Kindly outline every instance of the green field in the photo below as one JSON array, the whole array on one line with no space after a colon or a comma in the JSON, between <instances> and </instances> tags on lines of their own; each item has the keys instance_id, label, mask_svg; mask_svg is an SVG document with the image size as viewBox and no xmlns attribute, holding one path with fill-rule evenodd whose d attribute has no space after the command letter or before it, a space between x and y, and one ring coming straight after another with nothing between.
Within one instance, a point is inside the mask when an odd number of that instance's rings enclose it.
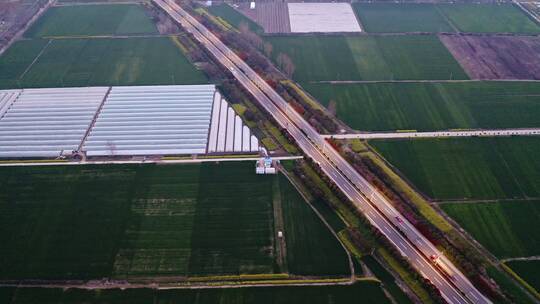
<instances>
[{"instance_id":1,"label":"green field","mask_svg":"<svg viewBox=\"0 0 540 304\"><path fill-rule=\"evenodd\" d=\"M285 53L289 55L295 64L296 69L293 78L299 82L322 81L367 80L407 80L430 79L467 79L467 75L436 36L330 36L279 37L275 36L264 38L273 44L274 61L279 53Z\"/></svg>"},{"instance_id":2,"label":"green field","mask_svg":"<svg viewBox=\"0 0 540 304\"><path fill-rule=\"evenodd\" d=\"M0 77L6 77L5 82L0 83L0 88L33 87L93 86L110 85L153 85L192 84L207 83L206 77L190 63L169 37L156 37L154 38L103 39L66 39L52 40L50 44L43 40L21 41L14 44L0 59L0 71L8 71Z\"/></svg>"},{"instance_id":3,"label":"green field","mask_svg":"<svg viewBox=\"0 0 540 304\"><path fill-rule=\"evenodd\" d=\"M119 4L117 5L94 5L74 6L54 7L48 10L24 35L30 37L61 36L81 36L104 35L154 34L158 31L150 18L146 15L142 6L136 5L131 5Z\"/></svg>"},{"instance_id":4,"label":"green field","mask_svg":"<svg viewBox=\"0 0 540 304\"><path fill-rule=\"evenodd\" d=\"M287 249L287 260L289 272L297 274L308 275L346 275L350 274L349 266L346 254L338 241L322 223L318 217L308 205L304 203L300 195L284 176L280 176L281 201L284 217L285 237Z\"/></svg>"},{"instance_id":5,"label":"green field","mask_svg":"<svg viewBox=\"0 0 540 304\"><path fill-rule=\"evenodd\" d=\"M221 18L229 23L233 26L237 28L243 23L247 25L251 31L260 34L264 32L263 28L256 23L250 19L246 17L227 4L223 3L221 4L213 5L208 7L208 11L213 15Z\"/></svg>"},{"instance_id":6,"label":"green field","mask_svg":"<svg viewBox=\"0 0 540 304\"><path fill-rule=\"evenodd\" d=\"M511 138L484 138L434 139L371 141L371 145L421 191L430 197L438 200L453 199L461 200L468 199L487 199L540 198L540 157L540 137L513 137Z\"/></svg>"},{"instance_id":7,"label":"green field","mask_svg":"<svg viewBox=\"0 0 540 304\"><path fill-rule=\"evenodd\" d=\"M467 32L504 33L521 33L536 34L540 33L540 27L533 22L528 16L517 7L512 4L507 3L505 4L437 4L441 10L460 31Z\"/></svg>"},{"instance_id":8,"label":"green field","mask_svg":"<svg viewBox=\"0 0 540 304\"><path fill-rule=\"evenodd\" d=\"M433 4L397 3L353 3L353 8L360 20L366 32L380 32L387 33L410 32L454 32L452 28L441 14L437 6Z\"/></svg>"},{"instance_id":9,"label":"green field","mask_svg":"<svg viewBox=\"0 0 540 304\"><path fill-rule=\"evenodd\" d=\"M538 291L540 291L540 260L520 261L516 260L507 262L505 263L522 278Z\"/></svg>"},{"instance_id":10,"label":"green field","mask_svg":"<svg viewBox=\"0 0 540 304\"><path fill-rule=\"evenodd\" d=\"M335 103L337 116L353 129L374 131L401 130L417 130L422 131L443 130L457 128L513 128L540 127L540 84L532 82L471 82L467 83L381 83L359 84L303 84L305 88L326 107L332 99Z\"/></svg>"},{"instance_id":11,"label":"green field","mask_svg":"<svg viewBox=\"0 0 540 304\"><path fill-rule=\"evenodd\" d=\"M45 46L48 41L39 39L34 40L24 40L14 43L0 58L0 89L7 88L14 88L20 86L19 78L25 71L35 58Z\"/></svg>"},{"instance_id":12,"label":"green field","mask_svg":"<svg viewBox=\"0 0 540 304\"><path fill-rule=\"evenodd\" d=\"M0 279L87 279L100 278L131 279L154 276L184 276L278 272L275 258L273 205L277 195L282 199L283 217L288 218L284 233L288 240L289 268L303 273L330 274L342 274L347 261L343 250L321 222L316 220L310 208L287 182L275 176L256 176L251 162L238 163L163 166L147 165L25 167L0 169L0 241L3 245L0 251Z\"/></svg>"},{"instance_id":13,"label":"green field","mask_svg":"<svg viewBox=\"0 0 540 304\"><path fill-rule=\"evenodd\" d=\"M117 289L109 290L96 290L98 291L70 289L64 291L60 289L16 288L0 288L0 302L6 304L33 304L38 302L42 304L63 303L61 304L96 303L121 304L125 303L136 304L144 304L153 303L157 304L174 303L209 304L219 303L224 304L284 304L288 303L303 304L347 304L352 302L357 303L391 303L385 296L378 283L372 282L359 282L351 286L286 287L272 287L212 289L173 290L129 289L122 291Z\"/></svg>"},{"instance_id":14,"label":"green field","mask_svg":"<svg viewBox=\"0 0 540 304\"><path fill-rule=\"evenodd\" d=\"M440 205L445 212L454 219L477 240L491 252L501 258L531 256L540 254L540 234L534 232L540 231L540 200L534 201L509 201L478 203L471 202L461 203L445 203Z\"/></svg>"}]
</instances>

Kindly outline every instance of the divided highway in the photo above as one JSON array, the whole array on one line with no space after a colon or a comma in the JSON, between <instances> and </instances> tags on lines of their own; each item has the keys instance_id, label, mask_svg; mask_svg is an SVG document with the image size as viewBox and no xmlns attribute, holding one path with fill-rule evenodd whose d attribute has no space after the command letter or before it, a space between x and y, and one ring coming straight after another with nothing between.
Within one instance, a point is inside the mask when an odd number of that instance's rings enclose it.
<instances>
[{"instance_id":1,"label":"divided highway","mask_svg":"<svg viewBox=\"0 0 540 304\"><path fill-rule=\"evenodd\" d=\"M490 303L450 261L443 255L411 224L405 219L400 216L399 212L340 155L326 141L314 128L289 106L287 102L276 92L255 72L251 68L204 26L179 6L171 0L152 0L189 32L224 66L231 71L235 77L258 101L275 119L282 127L287 129L302 150L317 163L321 168L369 220L376 227L380 230L401 253L421 274L432 282L440 291L445 300L450 303Z\"/></svg>"}]
</instances>

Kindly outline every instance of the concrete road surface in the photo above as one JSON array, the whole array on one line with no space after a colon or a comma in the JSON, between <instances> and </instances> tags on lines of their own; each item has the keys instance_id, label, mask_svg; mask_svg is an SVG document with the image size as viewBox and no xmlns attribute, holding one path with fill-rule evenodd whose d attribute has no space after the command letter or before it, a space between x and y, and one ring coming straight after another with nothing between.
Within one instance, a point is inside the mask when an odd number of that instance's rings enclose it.
<instances>
[{"instance_id":1,"label":"concrete road surface","mask_svg":"<svg viewBox=\"0 0 540 304\"><path fill-rule=\"evenodd\" d=\"M530 128L526 129L502 129L480 130L454 130L444 131L422 132L380 132L364 133L342 134L321 135L325 138L346 139L390 139L413 138L431 138L454 137L495 137L502 136L500 137L515 136L535 136L540 135L540 128Z\"/></svg>"}]
</instances>

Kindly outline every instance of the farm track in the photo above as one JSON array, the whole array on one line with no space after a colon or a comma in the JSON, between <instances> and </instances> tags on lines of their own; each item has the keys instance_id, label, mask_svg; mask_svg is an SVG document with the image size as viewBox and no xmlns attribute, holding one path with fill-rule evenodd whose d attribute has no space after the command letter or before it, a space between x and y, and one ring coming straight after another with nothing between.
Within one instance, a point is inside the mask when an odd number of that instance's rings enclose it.
<instances>
[{"instance_id":1,"label":"farm track","mask_svg":"<svg viewBox=\"0 0 540 304\"><path fill-rule=\"evenodd\" d=\"M49 46L52 42L52 40L49 40L47 43L37 55L34 59L30 64L19 77L18 79L20 80L24 78L24 77L28 72L34 65Z\"/></svg>"},{"instance_id":2,"label":"farm track","mask_svg":"<svg viewBox=\"0 0 540 304\"><path fill-rule=\"evenodd\" d=\"M326 138L345 139L351 139L355 138L362 139L384 139L413 138L434 138L457 137L497 137L520 136L536 136L540 135L540 128L530 128L528 129L495 129L489 130L485 129L473 130L451 130L445 131L423 132L405 132L407 131L399 132L362 133L348 134L340 134L322 135Z\"/></svg>"},{"instance_id":3,"label":"farm track","mask_svg":"<svg viewBox=\"0 0 540 304\"><path fill-rule=\"evenodd\" d=\"M272 239L274 240L274 245L276 252L276 258L277 262L280 272L286 273L288 272L287 257L287 251L285 239L285 236L279 237L279 233L285 231L284 220L283 215L282 202L281 191L279 182L278 175L276 175L272 184L273 198L272 206L274 222L273 233Z\"/></svg>"},{"instance_id":4,"label":"farm track","mask_svg":"<svg viewBox=\"0 0 540 304\"><path fill-rule=\"evenodd\" d=\"M530 256L528 257L520 257L508 258L502 259L499 261L503 262L518 261L540 261L540 256Z\"/></svg>"},{"instance_id":5,"label":"farm track","mask_svg":"<svg viewBox=\"0 0 540 304\"><path fill-rule=\"evenodd\" d=\"M102 5L111 5L122 4L127 5L138 4L142 4L145 2L143 1L134 0L132 1L116 1L110 2L106 1L102 2L64 2L60 1L55 3L54 7L79 6L83 6Z\"/></svg>"},{"instance_id":6,"label":"farm track","mask_svg":"<svg viewBox=\"0 0 540 304\"><path fill-rule=\"evenodd\" d=\"M78 161L56 161L52 160L48 161L39 160L31 161L0 161L0 167L25 166L48 166L71 165L106 165L137 164L169 164L192 163L217 162L244 161L256 161L260 160L260 157L221 157L217 158L206 158L184 159L170 159L162 160L164 159L128 160L100 160ZM302 159L302 156L284 156L280 157L272 157L276 160L289 160Z\"/></svg>"},{"instance_id":7,"label":"farm track","mask_svg":"<svg viewBox=\"0 0 540 304\"><path fill-rule=\"evenodd\" d=\"M472 79L468 80L462 79L464 80L342 80L320 81L311 81L308 83L315 84L359 84L382 83L459 83L482 82L540 82L540 79Z\"/></svg>"},{"instance_id":8,"label":"farm track","mask_svg":"<svg viewBox=\"0 0 540 304\"><path fill-rule=\"evenodd\" d=\"M485 200L479 199L463 200L457 199L453 200L449 199L446 199L441 201L439 200L435 200L432 202L438 205L451 204L467 204L488 203L498 203L502 200L500 199L483 199ZM529 198L519 198L511 199L511 203L518 203L523 202L536 201L540 199L540 198L536 197L533 197ZM508 200L504 200L502 201L506 201Z\"/></svg>"},{"instance_id":9,"label":"farm track","mask_svg":"<svg viewBox=\"0 0 540 304\"><path fill-rule=\"evenodd\" d=\"M43 36L44 39L58 40L67 39L120 39L143 38L148 38L165 37L169 37L182 36L182 34L161 34L157 33L155 34L141 34L119 35L82 35L60 36ZM27 40L33 40L31 39L24 39Z\"/></svg>"},{"instance_id":10,"label":"farm track","mask_svg":"<svg viewBox=\"0 0 540 304\"><path fill-rule=\"evenodd\" d=\"M29 282L11 283L0 283L0 287L35 288L61 288L66 289L71 288L91 290L102 289L152 289L161 290L184 289L208 289L231 288L264 287L293 286L324 286L351 285L355 282L347 278L342 279L328 278L318 278L310 277L308 278L298 279L292 280L288 279L284 280L272 280L271 284L268 280L263 280L258 283L255 281L212 281L201 283L196 283L185 281L181 281L173 283L162 284L156 283L133 283L109 281L105 281L81 282L77 283L72 281L51 281L53 282L42 281L33 283ZM359 281L378 281L378 279L371 277L365 277L367 278L355 279Z\"/></svg>"}]
</instances>

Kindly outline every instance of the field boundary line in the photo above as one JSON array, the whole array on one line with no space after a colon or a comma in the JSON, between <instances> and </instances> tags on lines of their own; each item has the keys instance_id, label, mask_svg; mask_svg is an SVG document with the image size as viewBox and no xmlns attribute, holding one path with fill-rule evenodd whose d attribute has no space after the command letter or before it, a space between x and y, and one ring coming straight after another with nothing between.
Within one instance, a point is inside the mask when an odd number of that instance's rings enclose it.
<instances>
[{"instance_id":1,"label":"field boundary line","mask_svg":"<svg viewBox=\"0 0 540 304\"><path fill-rule=\"evenodd\" d=\"M158 164L165 165L174 164L193 163L216 162L245 161L256 161L260 160L260 157L233 157L211 158L194 158L185 156L187 158L177 159L146 159L136 160L95 160L71 161L63 160L61 161L52 159L48 160L12 160L0 161L0 167L25 166L66 166L70 165L74 166L79 165L114 165L137 164ZM271 157L276 160L291 160L302 159L304 156L283 156L279 157Z\"/></svg>"},{"instance_id":2,"label":"field boundary line","mask_svg":"<svg viewBox=\"0 0 540 304\"><path fill-rule=\"evenodd\" d=\"M287 248L285 238L285 228L283 215L282 202L281 188L279 179L279 175L275 175L273 182L272 187L273 196L272 205L274 220L273 235L274 245L276 249L277 257L277 262L280 268L280 272L288 273L287 253ZM280 230L283 233L282 237L279 237Z\"/></svg>"},{"instance_id":3,"label":"field boundary line","mask_svg":"<svg viewBox=\"0 0 540 304\"><path fill-rule=\"evenodd\" d=\"M375 139L401 139L424 138L439 138L462 137L498 137L521 136L540 136L540 128L517 128L515 129L482 129L460 130L455 130L416 132L390 132L368 132L360 133L338 134L333 134L321 135L325 138L336 139L364 139L368 140Z\"/></svg>"},{"instance_id":4,"label":"field boundary line","mask_svg":"<svg viewBox=\"0 0 540 304\"><path fill-rule=\"evenodd\" d=\"M54 5L54 7L78 6L84 6L105 5L117 5L115 4L122 5L141 5L145 3L147 1L141 0L123 1L111 2L107 1L103 2L103 1L75 2L67 2L60 0L58 0Z\"/></svg>"},{"instance_id":5,"label":"field boundary line","mask_svg":"<svg viewBox=\"0 0 540 304\"><path fill-rule=\"evenodd\" d=\"M540 261L540 255L535 255L537 256L521 257L517 257L501 259L500 261L504 263L508 262L517 261Z\"/></svg>"},{"instance_id":6,"label":"field boundary line","mask_svg":"<svg viewBox=\"0 0 540 304\"><path fill-rule=\"evenodd\" d=\"M54 40L50 39L49 39L47 43L36 56L34 59L19 77L18 80L22 80L29 71L33 66L39 59L52 42Z\"/></svg>"},{"instance_id":7,"label":"field boundary line","mask_svg":"<svg viewBox=\"0 0 540 304\"><path fill-rule=\"evenodd\" d=\"M162 34L156 33L158 34L131 34L125 35L127 34L118 35L114 34L98 35L78 35L56 36L43 36L42 39L59 40L68 40L72 39L76 40L93 39L123 39L146 38L167 38L173 36L179 36L172 34Z\"/></svg>"},{"instance_id":8,"label":"field boundary line","mask_svg":"<svg viewBox=\"0 0 540 304\"><path fill-rule=\"evenodd\" d=\"M329 80L313 81L309 81L310 84L337 84L335 85L344 84L365 84L388 83L464 83L487 82L529 82L533 83L540 82L540 79L451 79L444 79L442 80Z\"/></svg>"},{"instance_id":9,"label":"field boundary line","mask_svg":"<svg viewBox=\"0 0 540 304\"><path fill-rule=\"evenodd\" d=\"M500 266L515 282L531 296L537 299L538 300L540 300L540 293L524 279L510 267L504 263L501 263Z\"/></svg>"},{"instance_id":10,"label":"field boundary line","mask_svg":"<svg viewBox=\"0 0 540 304\"><path fill-rule=\"evenodd\" d=\"M160 283L136 283L107 281L74 283L69 281L61 282L56 281L36 283L15 282L11 283L0 283L0 287L35 288L45 288L56 289L60 288L67 289L95 290L116 289L152 289L159 290L182 289L207 289L230 288L267 287L298 286L322 286L351 285L354 283L348 278L319 277L317 278L286 279L276 280L244 281L218 281L195 284L191 282L184 281L176 283L165 283L160 285ZM359 278L355 280L357 281L380 283L378 279L370 277L368 278Z\"/></svg>"},{"instance_id":11,"label":"field boundary line","mask_svg":"<svg viewBox=\"0 0 540 304\"><path fill-rule=\"evenodd\" d=\"M459 29L452 21L441 9L437 3L434 4L434 5L438 14L446 21L455 32L455 33L460 34L461 32Z\"/></svg>"},{"instance_id":12,"label":"field boundary line","mask_svg":"<svg viewBox=\"0 0 540 304\"><path fill-rule=\"evenodd\" d=\"M508 204L515 203L522 203L540 200L540 197L525 197L523 198L513 198L507 199L503 198L487 199L478 199L480 200L472 199L449 199L441 200L433 199L432 202L437 205L454 204L468 204L491 203L499 203L504 202Z\"/></svg>"}]
</instances>

